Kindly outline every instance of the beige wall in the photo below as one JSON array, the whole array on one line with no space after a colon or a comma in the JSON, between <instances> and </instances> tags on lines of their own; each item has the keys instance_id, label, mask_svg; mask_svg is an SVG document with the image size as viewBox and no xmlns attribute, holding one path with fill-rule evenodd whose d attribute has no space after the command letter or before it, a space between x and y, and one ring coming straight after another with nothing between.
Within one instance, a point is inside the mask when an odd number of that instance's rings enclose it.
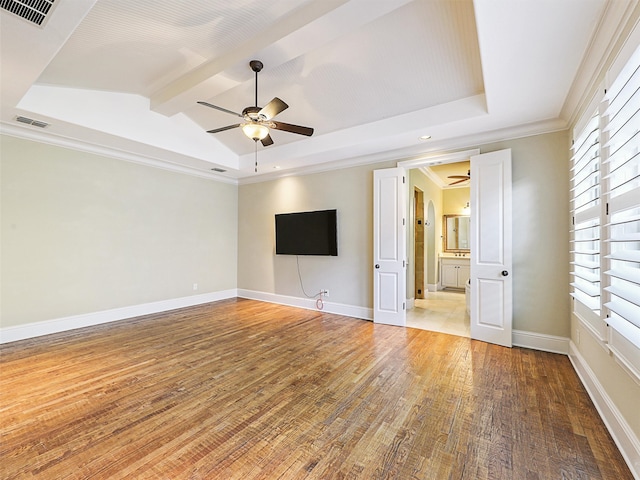
<instances>
[{"instance_id":1,"label":"beige wall","mask_svg":"<svg viewBox=\"0 0 640 480\"><path fill-rule=\"evenodd\" d=\"M459 188L449 188L443 190L443 215L469 215L469 208L465 212L464 208L470 200L470 187L463 187Z\"/></svg>"},{"instance_id":2,"label":"beige wall","mask_svg":"<svg viewBox=\"0 0 640 480\"><path fill-rule=\"evenodd\" d=\"M327 209L338 209L338 257L300 256L300 270L305 290L310 295L318 293L320 289L328 289L330 293L329 301L368 308L373 304L372 293L372 260L373 256L372 237L373 166L363 166L316 174L287 177L272 181L239 186L239 233L238 288L304 298L298 277L295 256L275 255L274 244L274 214ZM386 163L377 167L392 167L395 163Z\"/></svg>"},{"instance_id":3,"label":"beige wall","mask_svg":"<svg viewBox=\"0 0 640 480\"><path fill-rule=\"evenodd\" d=\"M617 362L614 356L609 353L605 345L595 338L576 316L572 314L572 337L573 347L577 350L593 373L593 374L631 429L636 438L640 440L640 409L638 405L638 399L640 399L640 386Z\"/></svg>"},{"instance_id":4,"label":"beige wall","mask_svg":"<svg viewBox=\"0 0 640 480\"><path fill-rule=\"evenodd\" d=\"M392 162L384 165L366 166L241 186L239 190L239 245L238 288L302 297L295 266L295 257L275 256L273 244L274 213L330 208L337 208L339 217L339 256L334 258L307 257L300 260L307 294L327 287L331 292L330 301L361 307L372 308L372 170L392 166ZM514 329L569 337L569 302L568 209L567 132L559 132L481 146L482 153L507 148L512 148L513 168Z\"/></svg>"},{"instance_id":5,"label":"beige wall","mask_svg":"<svg viewBox=\"0 0 640 480\"><path fill-rule=\"evenodd\" d=\"M569 212L568 132L567 131L513 140L481 146L481 154L507 148L512 148L512 181L513 197L512 214L513 236L513 329L566 337L570 336L569 317L570 313L569 290Z\"/></svg>"},{"instance_id":6,"label":"beige wall","mask_svg":"<svg viewBox=\"0 0 640 480\"><path fill-rule=\"evenodd\" d=\"M2 216L1 223L2 326L6 327L69 316L235 288L237 257L237 186L230 185L134 164L114 159L2 135L0 139ZM198 291L193 290L193 283L198 283Z\"/></svg>"},{"instance_id":7,"label":"beige wall","mask_svg":"<svg viewBox=\"0 0 640 480\"><path fill-rule=\"evenodd\" d=\"M281 179L238 187L10 137L2 137L2 279L2 304L3 326L13 325L227 289L238 288L303 298L294 257L274 255L274 213L337 208L339 257L301 257L300 267L307 293L330 289L330 301L369 309L372 305L372 170L392 166L394 162ZM513 155L514 225L514 329L563 336L569 336L568 253L567 133L555 133L482 146L482 152L511 147ZM421 186L429 198L430 186ZM192 283L198 283L199 291L193 292Z\"/></svg>"}]
</instances>

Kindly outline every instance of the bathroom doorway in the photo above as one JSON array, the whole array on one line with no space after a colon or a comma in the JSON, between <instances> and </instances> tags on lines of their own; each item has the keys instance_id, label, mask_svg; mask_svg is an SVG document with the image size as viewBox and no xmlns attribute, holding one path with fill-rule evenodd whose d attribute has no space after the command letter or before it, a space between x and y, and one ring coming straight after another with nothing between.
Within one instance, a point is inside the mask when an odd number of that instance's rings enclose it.
<instances>
[{"instance_id":1,"label":"bathroom doorway","mask_svg":"<svg viewBox=\"0 0 640 480\"><path fill-rule=\"evenodd\" d=\"M412 190L411 225L413 232L409 232L409 238L412 243L410 263L413 263L413 278L408 279L408 285L413 279L413 289L407 292L413 293L413 301L409 301L409 308L407 312L407 326L461 336L470 337L470 320L465 292L465 278L460 285L451 286L442 281L440 263L442 258L456 255L454 262L469 262L469 252L464 253L447 251L444 240L446 234L445 215L469 216L469 182L459 182L460 178L450 179L450 175L468 174L469 161L461 161L440 169L432 169L423 167L408 171Z\"/></svg>"}]
</instances>

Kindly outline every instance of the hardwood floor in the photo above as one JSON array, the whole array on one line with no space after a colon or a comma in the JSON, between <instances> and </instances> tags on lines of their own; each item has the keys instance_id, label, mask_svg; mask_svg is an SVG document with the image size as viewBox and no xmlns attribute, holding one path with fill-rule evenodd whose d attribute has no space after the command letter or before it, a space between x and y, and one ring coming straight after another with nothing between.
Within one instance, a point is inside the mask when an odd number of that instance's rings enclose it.
<instances>
[{"instance_id":1,"label":"hardwood floor","mask_svg":"<svg viewBox=\"0 0 640 480\"><path fill-rule=\"evenodd\" d=\"M1 475L3 479L27 478L290 479L617 479L633 479L566 357L520 348L508 349L464 338L415 329L385 326L339 316L240 299L236 299L3 345L0 365Z\"/></svg>"}]
</instances>

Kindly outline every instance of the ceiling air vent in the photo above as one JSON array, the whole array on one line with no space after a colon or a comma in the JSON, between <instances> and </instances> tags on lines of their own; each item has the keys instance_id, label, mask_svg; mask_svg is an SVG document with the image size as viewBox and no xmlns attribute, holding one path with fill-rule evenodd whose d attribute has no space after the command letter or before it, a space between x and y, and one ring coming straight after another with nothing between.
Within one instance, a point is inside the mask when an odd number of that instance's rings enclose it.
<instances>
[{"instance_id":1,"label":"ceiling air vent","mask_svg":"<svg viewBox=\"0 0 640 480\"><path fill-rule=\"evenodd\" d=\"M226 172L226 170L218 167L215 167L210 170L221 173Z\"/></svg>"},{"instance_id":2,"label":"ceiling air vent","mask_svg":"<svg viewBox=\"0 0 640 480\"><path fill-rule=\"evenodd\" d=\"M21 116L17 116L16 119L18 122L42 128L49 126L49 124L45 122L36 120Z\"/></svg>"},{"instance_id":3,"label":"ceiling air vent","mask_svg":"<svg viewBox=\"0 0 640 480\"><path fill-rule=\"evenodd\" d=\"M41 27L50 12L55 0L0 0L0 7L5 10Z\"/></svg>"}]
</instances>

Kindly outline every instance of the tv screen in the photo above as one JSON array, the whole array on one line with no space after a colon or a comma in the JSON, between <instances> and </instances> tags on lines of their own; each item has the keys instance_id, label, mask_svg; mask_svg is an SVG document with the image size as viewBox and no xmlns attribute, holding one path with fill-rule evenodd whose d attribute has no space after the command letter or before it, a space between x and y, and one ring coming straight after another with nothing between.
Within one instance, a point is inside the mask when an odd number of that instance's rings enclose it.
<instances>
[{"instance_id":1,"label":"tv screen","mask_svg":"<svg viewBox=\"0 0 640 480\"><path fill-rule=\"evenodd\" d=\"M275 214L276 254L299 255L316 255L337 256L337 210L328 210L280 214Z\"/></svg>"}]
</instances>

